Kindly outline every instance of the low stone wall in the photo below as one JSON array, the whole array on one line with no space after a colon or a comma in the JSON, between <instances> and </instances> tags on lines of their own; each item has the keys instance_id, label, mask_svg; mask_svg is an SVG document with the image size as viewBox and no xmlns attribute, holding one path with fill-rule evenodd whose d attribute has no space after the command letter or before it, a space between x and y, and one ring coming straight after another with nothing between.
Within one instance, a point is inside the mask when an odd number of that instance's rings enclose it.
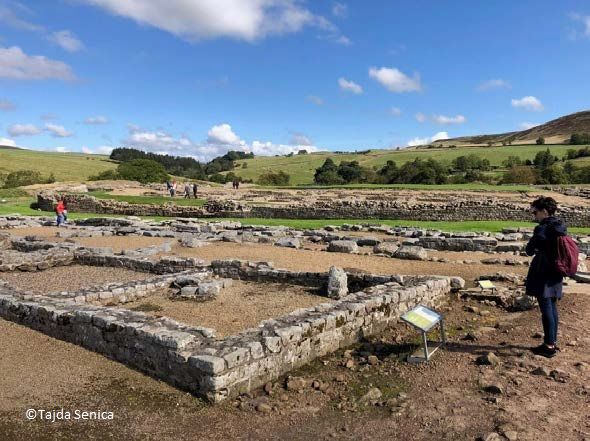
<instances>
[{"instance_id":1,"label":"low stone wall","mask_svg":"<svg viewBox=\"0 0 590 441\"><path fill-rule=\"evenodd\" d=\"M246 217L269 218L302 219L388 219L436 221L491 220L520 221L530 221L529 205L503 202L492 199L455 201L446 203L411 203L407 201L377 201L373 200L345 201L323 201L307 205L303 203L289 206L244 206L232 201L209 201L205 207L183 206L172 204L157 205L133 204L111 200L103 200L85 195L63 195L71 211L110 214L197 218L218 217ZM572 207L561 205L559 215L568 225L576 227L590 227L590 212L584 207ZM39 194L37 205L43 210L53 210L55 200L53 194Z\"/></svg>"},{"instance_id":2,"label":"low stone wall","mask_svg":"<svg viewBox=\"0 0 590 441\"><path fill-rule=\"evenodd\" d=\"M375 286L346 296L340 300L298 310L284 316L263 322L257 327L223 339L215 339L212 329L187 326L167 318L154 318L142 313L115 308L89 305L71 298L26 295L0 283L0 317L25 325L54 337L74 343L108 356L214 402L249 391L321 356L350 345L395 323L403 312L419 303L431 306L439 305L457 282L451 278L434 276L414 277L400 277L400 283L392 282Z\"/></svg>"},{"instance_id":3,"label":"low stone wall","mask_svg":"<svg viewBox=\"0 0 590 441\"><path fill-rule=\"evenodd\" d=\"M254 262L242 260L216 260L211 262L211 269L214 274L221 277L267 283L286 283L311 287L320 289L318 294L325 295L325 289L328 283L328 272L300 272L283 269L274 269L271 262ZM398 275L393 275L389 276L355 272L346 272L348 281L349 291L361 290L375 285L393 282L397 283L401 283L403 278Z\"/></svg>"}]
</instances>

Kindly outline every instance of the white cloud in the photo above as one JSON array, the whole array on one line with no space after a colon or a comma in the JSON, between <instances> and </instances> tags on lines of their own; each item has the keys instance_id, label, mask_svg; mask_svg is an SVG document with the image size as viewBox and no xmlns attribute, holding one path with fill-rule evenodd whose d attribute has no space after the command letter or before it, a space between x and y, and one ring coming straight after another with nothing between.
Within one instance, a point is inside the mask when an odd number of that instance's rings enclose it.
<instances>
[{"instance_id":1,"label":"white cloud","mask_svg":"<svg viewBox=\"0 0 590 441\"><path fill-rule=\"evenodd\" d=\"M544 107L540 100L533 96L526 96L520 99L512 99L511 104L513 107L523 109L529 111L543 111Z\"/></svg>"},{"instance_id":2,"label":"white cloud","mask_svg":"<svg viewBox=\"0 0 590 441\"><path fill-rule=\"evenodd\" d=\"M339 2L334 2L332 6L332 13L335 17L342 18L346 18L348 15L348 7L346 4Z\"/></svg>"},{"instance_id":3,"label":"white cloud","mask_svg":"<svg viewBox=\"0 0 590 441\"><path fill-rule=\"evenodd\" d=\"M0 137L0 145L3 146L16 147L16 142L13 140L8 138Z\"/></svg>"},{"instance_id":4,"label":"white cloud","mask_svg":"<svg viewBox=\"0 0 590 441\"><path fill-rule=\"evenodd\" d=\"M0 99L0 110L7 111L11 111L16 109L16 105L12 102L8 100L6 100Z\"/></svg>"},{"instance_id":5,"label":"white cloud","mask_svg":"<svg viewBox=\"0 0 590 441\"><path fill-rule=\"evenodd\" d=\"M15 28L30 31L42 31L43 27L32 23L20 17L20 14L14 11L18 9L20 13L25 14L31 14L30 9L20 3L7 1L0 5L0 22L3 22Z\"/></svg>"},{"instance_id":6,"label":"white cloud","mask_svg":"<svg viewBox=\"0 0 590 441\"><path fill-rule=\"evenodd\" d=\"M100 116L93 116L89 117L84 120L84 123L90 125L100 125L107 124L109 123L109 119L107 117L98 115Z\"/></svg>"},{"instance_id":7,"label":"white cloud","mask_svg":"<svg viewBox=\"0 0 590 441\"><path fill-rule=\"evenodd\" d=\"M433 114L432 119L435 123L440 124L446 125L449 124L462 124L466 122L466 118L462 115L451 116L439 115L434 115Z\"/></svg>"},{"instance_id":8,"label":"white cloud","mask_svg":"<svg viewBox=\"0 0 590 441\"><path fill-rule=\"evenodd\" d=\"M343 35L338 35L340 36L335 36L331 38L331 40L338 44L345 46L350 46L352 45L352 41L347 37Z\"/></svg>"},{"instance_id":9,"label":"white cloud","mask_svg":"<svg viewBox=\"0 0 590 441\"><path fill-rule=\"evenodd\" d=\"M300 150L304 149L310 152L318 151L317 147L305 144L312 142L306 137L293 137L290 144L276 144L272 142L255 140L250 144L240 138L226 122L210 128L207 134L207 139L201 143L194 142L186 136L176 137L164 131L148 131L132 125L128 126L130 135L122 141L123 145L157 153L175 155L189 156L201 161L206 162L231 150L251 152L257 155L282 155L292 153L296 153ZM95 151L89 147L87 151Z\"/></svg>"},{"instance_id":10,"label":"white cloud","mask_svg":"<svg viewBox=\"0 0 590 441\"><path fill-rule=\"evenodd\" d=\"M63 62L49 59L43 56L31 56L24 53L19 47L14 46L8 48L0 47L0 78L4 78L20 80L42 80L46 79L73 80L75 77L70 67Z\"/></svg>"},{"instance_id":11,"label":"white cloud","mask_svg":"<svg viewBox=\"0 0 590 441\"><path fill-rule=\"evenodd\" d=\"M77 52L84 49L84 45L71 31L67 30L63 30L61 31L57 31L48 36L48 39L59 46L63 49L69 52Z\"/></svg>"},{"instance_id":12,"label":"white cloud","mask_svg":"<svg viewBox=\"0 0 590 441\"><path fill-rule=\"evenodd\" d=\"M311 95L306 98L307 100L308 101L318 106L320 106L324 104L324 100L317 96Z\"/></svg>"},{"instance_id":13,"label":"white cloud","mask_svg":"<svg viewBox=\"0 0 590 441\"><path fill-rule=\"evenodd\" d=\"M230 145L244 145L244 141L241 140L233 131L230 124L225 123L213 126L208 132L207 142L211 144Z\"/></svg>"},{"instance_id":14,"label":"white cloud","mask_svg":"<svg viewBox=\"0 0 590 441\"><path fill-rule=\"evenodd\" d=\"M111 153L114 148L115 147L103 145L105 146L100 146L95 148L91 148L87 146L83 146L82 148L82 152L88 154L100 154L107 155Z\"/></svg>"},{"instance_id":15,"label":"white cloud","mask_svg":"<svg viewBox=\"0 0 590 441\"><path fill-rule=\"evenodd\" d=\"M397 107L391 107L388 111L389 114L393 116L400 116L402 112L400 111L402 110Z\"/></svg>"},{"instance_id":16,"label":"white cloud","mask_svg":"<svg viewBox=\"0 0 590 441\"><path fill-rule=\"evenodd\" d=\"M421 80L419 76L416 72L412 78L408 76L396 68L381 67L381 68L374 67L369 68L369 77L373 78L390 91L394 93L413 92L422 90Z\"/></svg>"},{"instance_id":17,"label":"white cloud","mask_svg":"<svg viewBox=\"0 0 590 441\"><path fill-rule=\"evenodd\" d=\"M294 133L291 139L290 143L291 145L306 146L313 146L313 143L309 137L303 134L299 133Z\"/></svg>"},{"instance_id":18,"label":"white cloud","mask_svg":"<svg viewBox=\"0 0 590 441\"><path fill-rule=\"evenodd\" d=\"M145 150L155 152L164 152L172 154L177 154L182 151L193 146L193 142L186 136L181 136L180 138L176 138L166 132L161 130L155 131L147 131L133 125L129 125L129 135L123 142L126 146L136 147Z\"/></svg>"},{"instance_id":19,"label":"white cloud","mask_svg":"<svg viewBox=\"0 0 590 441\"><path fill-rule=\"evenodd\" d=\"M496 89L510 89L511 87L510 83L502 79L491 79L480 83L480 84L477 88L478 91L486 91Z\"/></svg>"},{"instance_id":20,"label":"white cloud","mask_svg":"<svg viewBox=\"0 0 590 441\"><path fill-rule=\"evenodd\" d=\"M259 156L263 156L286 155L292 153L297 153L298 151L303 149L309 152L314 152L319 150L314 146L299 145L281 144L276 144L269 142L253 141L249 149L254 155Z\"/></svg>"},{"instance_id":21,"label":"white cloud","mask_svg":"<svg viewBox=\"0 0 590 441\"><path fill-rule=\"evenodd\" d=\"M362 94L363 90L361 86L354 82L341 77L338 80L339 87L344 91L353 93L354 94Z\"/></svg>"},{"instance_id":22,"label":"white cloud","mask_svg":"<svg viewBox=\"0 0 590 441\"><path fill-rule=\"evenodd\" d=\"M417 137L412 139L413 140L408 141L407 146L413 146L426 145L431 143L435 141L445 140L449 138L448 132L438 132L430 137L421 138Z\"/></svg>"},{"instance_id":23,"label":"white cloud","mask_svg":"<svg viewBox=\"0 0 590 441\"><path fill-rule=\"evenodd\" d=\"M82 0L102 8L113 14L129 18L140 24L154 27L191 41L209 38L227 37L253 41L271 35L295 33L309 26L333 33L336 28L323 17L315 15L307 9L297 0L201 0L197 1L181 0L152 1L140 0Z\"/></svg>"},{"instance_id":24,"label":"white cloud","mask_svg":"<svg viewBox=\"0 0 590 441\"><path fill-rule=\"evenodd\" d=\"M45 125L45 129L49 132L50 132L51 136L61 138L69 137L73 136L73 133L64 128L63 126L50 123L46 123Z\"/></svg>"},{"instance_id":25,"label":"white cloud","mask_svg":"<svg viewBox=\"0 0 590 441\"><path fill-rule=\"evenodd\" d=\"M580 30L577 29L572 31L570 37L575 40L582 38L590 38L590 16L586 16L579 14L570 14L569 16L572 21L578 22L582 24L582 29Z\"/></svg>"},{"instance_id":26,"label":"white cloud","mask_svg":"<svg viewBox=\"0 0 590 441\"><path fill-rule=\"evenodd\" d=\"M41 129L32 124L14 124L9 127L7 131L9 135L13 137L24 136L31 136L40 134L42 131Z\"/></svg>"},{"instance_id":27,"label":"white cloud","mask_svg":"<svg viewBox=\"0 0 590 441\"><path fill-rule=\"evenodd\" d=\"M62 146L59 146L54 148L54 150L57 152L64 153L69 152L69 149L66 147Z\"/></svg>"},{"instance_id":28,"label":"white cloud","mask_svg":"<svg viewBox=\"0 0 590 441\"><path fill-rule=\"evenodd\" d=\"M519 124L519 128L522 130L526 130L530 129L539 125L539 123L523 122Z\"/></svg>"},{"instance_id":29,"label":"white cloud","mask_svg":"<svg viewBox=\"0 0 590 441\"><path fill-rule=\"evenodd\" d=\"M424 114L420 112L416 114L415 117L418 122L425 122L427 120L427 116Z\"/></svg>"}]
</instances>

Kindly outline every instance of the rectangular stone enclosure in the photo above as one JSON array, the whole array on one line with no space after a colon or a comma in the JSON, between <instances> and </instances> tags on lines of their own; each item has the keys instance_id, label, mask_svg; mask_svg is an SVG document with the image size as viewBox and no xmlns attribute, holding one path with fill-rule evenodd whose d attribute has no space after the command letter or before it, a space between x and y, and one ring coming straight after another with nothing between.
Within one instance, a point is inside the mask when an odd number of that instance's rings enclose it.
<instances>
[{"instance_id":1,"label":"rectangular stone enclosure","mask_svg":"<svg viewBox=\"0 0 590 441\"><path fill-rule=\"evenodd\" d=\"M5 255L13 259L18 251L29 260L17 266L0 261L6 271L41 271L46 269L46 260L51 266L68 265L84 265L125 268L152 274L143 280L94 286L75 292L49 292L41 294L24 292L0 280L0 316L52 336L98 352L213 402L247 392L281 376L317 358L353 344L390 326L396 324L401 314L417 304L436 307L443 303L451 290L461 285L461 279L438 276L388 276L358 273L346 273L345 292L328 298L329 272L296 272L273 268L272 263L229 260L206 263L197 259L164 257L156 261L74 246L44 242L19 240L12 243L13 251L5 241ZM288 284L316 288L316 292L326 296L326 302L263 321L256 327L221 338L212 329L184 324L165 317L160 317L124 308L125 304L167 290L196 297L213 295L233 279L251 282Z\"/></svg>"}]
</instances>

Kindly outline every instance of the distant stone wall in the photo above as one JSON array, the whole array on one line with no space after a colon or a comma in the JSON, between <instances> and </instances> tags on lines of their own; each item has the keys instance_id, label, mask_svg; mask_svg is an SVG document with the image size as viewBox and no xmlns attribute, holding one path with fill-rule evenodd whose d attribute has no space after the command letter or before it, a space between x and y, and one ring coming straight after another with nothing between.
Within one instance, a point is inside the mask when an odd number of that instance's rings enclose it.
<instances>
[{"instance_id":1,"label":"distant stone wall","mask_svg":"<svg viewBox=\"0 0 590 441\"><path fill-rule=\"evenodd\" d=\"M205 207L183 206L171 204L158 205L140 204L131 204L110 200L101 200L87 195L64 195L70 211L109 214L147 216L184 217L206 218L213 217L224 217L241 218L246 217L300 219L389 219L435 221L497 220L512 221L531 221L528 205L502 202L491 199L475 200L467 200L445 203L410 203L406 201L379 201L371 200L319 202L309 205L303 203L280 207L257 206L249 207L230 201L210 201ZM584 207L562 206L558 214L570 227L590 227L590 211ZM53 210L54 199L52 195L40 194L38 198L38 206L44 210Z\"/></svg>"}]
</instances>

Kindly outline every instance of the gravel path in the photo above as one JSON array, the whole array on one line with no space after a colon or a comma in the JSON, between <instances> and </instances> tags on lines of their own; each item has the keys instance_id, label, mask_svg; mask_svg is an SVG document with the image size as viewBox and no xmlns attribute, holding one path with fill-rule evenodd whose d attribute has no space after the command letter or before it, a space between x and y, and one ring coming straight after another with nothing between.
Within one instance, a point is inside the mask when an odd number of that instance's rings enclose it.
<instances>
[{"instance_id":1,"label":"gravel path","mask_svg":"<svg viewBox=\"0 0 590 441\"><path fill-rule=\"evenodd\" d=\"M235 258L258 261L272 261L276 268L284 268L299 271L326 271L333 265L345 268L352 268L378 274L431 274L463 277L469 283L480 274L491 274L500 271L526 275L527 267L517 266L470 264L462 264L405 260L367 255L360 255L299 250L266 245L254 244L217 243L209 246L195 249L185 248L178 246L173 247L173 254L188 257L197 257L207 260ZM456 259L459 254L465 259L473 258L470 253L452 253L449 258ZM448 253L436 252L436 256L443 257ZM485 253L486 257L494 256Z\"/></svg>"},{"instance_id":2,"label":"gravel path","mask_svg":"<svg viewBox=\"0 0 590 441\"><path fill-rule=\"evenodd\" d=\"M124 282L147 279L154 276L153 274L138 272L122 268L110 268L76 265L68 266L54 267L44 271L32 272L6 272L0 273L0 280L4 280L21 291L32 291L36 293L43 293L57 291L76 291L83 288L115 282Z\"/></svg>"},{"instance_id":3,"label":"gravel path","mask_svg":"<svg viewBox=\"0 0 590 441\"><path fill-rule=\"evenodd\" d=\"M328 298L312 294L306 287L282 284L234 281L231 287L223 289L215 300L200 303L188 300L171 300L165 295L156 295L131 303L124 304L126 309L137 309L156 316L166 316L190 325L214 328L219 336L226 336L256 326L263 320L284 315L297 309L329 302Z\"/></svg>"}]
</instances>

